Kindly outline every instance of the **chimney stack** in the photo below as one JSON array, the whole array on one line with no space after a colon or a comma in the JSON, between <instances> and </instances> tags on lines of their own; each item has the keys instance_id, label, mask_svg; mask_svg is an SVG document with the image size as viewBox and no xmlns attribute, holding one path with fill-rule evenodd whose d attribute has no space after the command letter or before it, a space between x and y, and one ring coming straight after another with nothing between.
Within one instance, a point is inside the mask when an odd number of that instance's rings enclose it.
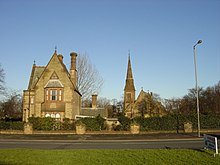
<instances>
[{"instance_id":1,"label":"chimney stack","mask_svg":"<svg viewBox=\"0 0 220 165\"><path fill-rule=\"evenodd\" d=\"M77 74L76 65L76 61L77 53L73 52L70 53L71 59L70 73L70 77L72 81L76 88L77 78Z\"/></svg>"},{"instance_id":2,"label":"chimney stack","mask_svg":"<svg viewBox=\"0 0 220 165\"><path fill-rule=\"evenodd\" d=\"M95 94L93 95L92 96L92 108L97 108L97 95Z\"/></svg>"}]
</instances>

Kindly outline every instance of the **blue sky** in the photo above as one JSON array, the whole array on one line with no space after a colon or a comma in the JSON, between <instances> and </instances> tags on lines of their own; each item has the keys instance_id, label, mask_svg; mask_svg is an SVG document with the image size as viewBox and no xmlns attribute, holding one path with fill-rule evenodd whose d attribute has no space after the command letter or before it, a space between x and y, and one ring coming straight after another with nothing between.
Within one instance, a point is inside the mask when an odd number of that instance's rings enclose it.
<instances>
[{"instance_id":1,"label":"blue sky","mask_svg":"<svg viewBox=\"0 0 220 165\"><path fill-rule=\"evenodd\" d=\"M69 68L70 60L69 52L73 51L87 54L100 73L104 80L104 85L100 96L112 99L121 99L125 83L128 55L128 50L130 50L133 73L137 96L143 86L145 91L150 91L158 94L163 98L176 98L181 97L188 93L188 89L193 88L195 84L193 57L193 45L200 39L204 40L202 44L197 46L197 62L199 86L205 87L215 85L220 79L220 0L129 0L95 0L91 1L79 0L75 1L61 0L41 0L37 1L31 0L0 0L0 62L6 73L6 85L10 88L21 91L27 87L33 61L35 60L37 65L42 66L46 65L54 52L55 45L57 45L58 53L64 54L64 62Z\"/></svg>"}]
</instances>

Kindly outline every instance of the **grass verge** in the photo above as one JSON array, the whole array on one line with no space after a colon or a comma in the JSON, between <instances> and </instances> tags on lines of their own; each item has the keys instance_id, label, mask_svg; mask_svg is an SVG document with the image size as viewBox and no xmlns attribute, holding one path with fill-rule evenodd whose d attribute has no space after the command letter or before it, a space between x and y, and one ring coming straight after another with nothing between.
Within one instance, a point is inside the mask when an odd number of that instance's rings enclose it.
<instances>
[{"instance_id":1,"label":"grass verge","mask_svg":"<svg viewBox=\"0 0 220 165\"><path fill-rule=\"evenodd\" d=\"M177 149L179 150L171 149L159 149L137 150L42 150L20 149L0 149L0 164L21 165L44 165L48 164L53 165L53 164L60 165L77 164L84 165L89 164L116 165L127 164L125 165L148 164L181 164L205 164L203 165L212 164L220 164L220 157L219 155L214 158L213 153L208 151L202 150L197 150Z\"/></svg>"}]
</instances>

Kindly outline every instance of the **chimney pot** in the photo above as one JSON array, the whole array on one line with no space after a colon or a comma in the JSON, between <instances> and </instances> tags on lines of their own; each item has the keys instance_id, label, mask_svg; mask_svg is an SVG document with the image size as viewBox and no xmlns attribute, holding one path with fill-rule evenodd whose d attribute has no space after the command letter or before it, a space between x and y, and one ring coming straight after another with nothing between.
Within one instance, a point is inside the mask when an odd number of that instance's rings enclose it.
<instances>
[{"instance_id":1,"label":"chimney pot","mask_svg":"<svg viewBox=\"0 0 220 165\"><path fill-rule=\"evenodd\" d=\"M62 54L59 54L58 57L61 62L63 62L63 58Z\"/></svg>"}]
</instances>

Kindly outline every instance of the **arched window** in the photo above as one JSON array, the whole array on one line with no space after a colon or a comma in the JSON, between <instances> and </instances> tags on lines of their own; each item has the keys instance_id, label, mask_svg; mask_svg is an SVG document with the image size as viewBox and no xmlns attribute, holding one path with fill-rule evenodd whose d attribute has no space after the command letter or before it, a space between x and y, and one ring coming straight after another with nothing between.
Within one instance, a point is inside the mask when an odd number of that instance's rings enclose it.
<instances>
[{"instance_id":1,"label":"arched window","mask_svg":"<svg viewBox=\"0 0 220 165\"><path fill-rule=\"evenodd\" d=\"M56 117L55 114L51 114L51 118L55 118Z\"/></svg>"},{"instance_id":2,"label":"arched window","mask_svg":"<svg viewBox=\"0 0 220 165\"><path fill-rule=\"evenodd\" d=\"M56 114L56 119L59 119L61 117L59 113Z\"/></svg>"},{"instance_id":3,"label":"arched window","mask_svg":"<svg viewBox=\"0 0 220 165\"><path fill-rule=\"evenodd\" d=\"M45 116L46 117L50 117L50 114L47 113Z\"/></svg>"}]
</instances>

